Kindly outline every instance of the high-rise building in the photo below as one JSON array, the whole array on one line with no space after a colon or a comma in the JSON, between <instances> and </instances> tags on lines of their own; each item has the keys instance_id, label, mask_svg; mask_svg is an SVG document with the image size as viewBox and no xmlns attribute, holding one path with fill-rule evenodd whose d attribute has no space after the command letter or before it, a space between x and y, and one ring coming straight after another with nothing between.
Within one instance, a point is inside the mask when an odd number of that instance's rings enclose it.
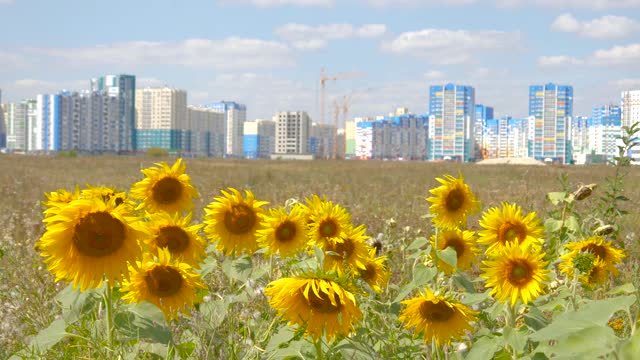
<instances>
[{"instance_id":1,"label":"high-rise building","mask_svg":"<svg viewBox=\"0 0 640 360\"><path fill-rule=\"evenodd\" d=\"M504 116L496 119L489 119L485 122L486 127L483 135L485 144L484 158L519 158L527 156L527 148L528 118L513 118L510 116Z\"/></svg>"},{"instance_id":2,"label":"high-rise building","mask_svg":"<svg viewBox=\"0 0 640 360\"><path fill-rule=\"evenodd\" d=\"M588 125L590 122L590 118L585 116L573 116L571 123L571 142L573 157L576 164L580 163L578 160L578 156L585 156L586 154L590 154L589 141Z\"/></svg>"},{"instance_id":3,"label":"high-rise building","mask_svg":"<svg viewBox=\"0 0 640 360\"><path fill-rule=\"evenodd\" d=\"M311 129L311 120L308 114L303 111L285 111L276 113L272 118L276 125L276 131L275 133L276 139L275 154L309 154L309 137Z\"/></svg>"},{"instance_id":4,"label":"high-rise building","mask_svg":"<svg viewBox=\"0 0 640 360\"><path fill-rule=\"evenodd\" d=\"M223 157L226 151L225 142L225 114L213 109L191 106L187 106L187 129L186 143L183 150L193 156L212 157Z\"/></svg>"},{"instance_id":5,"label":"high-rise building","mask_svg":"<svg viewBox=\"0 0 640 360\"><path fill-rule=\"evenodd\" d=\"M428 160L475 161L474 127L475 119L475 91L473 87L450 84L436 85L430 87L430 97L429 106L430 112L429 137Z\"/></svg>"},{"instance_id":6,"label":"high-rise building","mask_svg":"<svg viewBox=\"0 0 640 360\"><path fill-rule=\"evenodd\" d=\"M244 134L243 143L244 157L248 159L266 159L270 158L270 155L275 152L275 122L271 120L258 119L254 121L246 121L244 124Z\"/></svg>"},{"instance_id":7,"label":"high-rise building","mask_svg":"<svg viewBox=\"0 0 640 360\"><path fill-rule=\"evenodd\" d=\"M29 139L32 134L31 124L35 123L36 113L36 100L24 100L18 103L9 103L5 104L5 116L7 128L7 141L6 148L11 151L16 152L26 152L28 149Z\"/></svg>"},{"instance_id":8,"label":"high-rise building","mask_svg":"<svg viewBox=\"0 0 640 360\"><path fill-rule=\"evenodd\" d=\"M592 115L587 124L588 149L595 155L601 155L606 159L610 159L618 155L618 151L616 142L620 135L622 130L621 109L619 105L603 105L605 106L594 107L592 111Z\"/></svg>"},{"instance_id":9,"label":"high-rise building","mask_svg":"<svg viewBox=\"0 0 640 360\"><path fill-rule=\"evenodd\" d=\"M336 130L334 124L328 124L312 123L310 130L309 137L308 152L314 155L315 159L333 159L334 141L334 134Z\"/></svg>"},{"instance_id":10,"label":"high-rise building","mask_svg":"<svg viewBox=\"0 0 640 360\"><path fill-rule=\"evenodd\" d=\"M166 87L154 88L137 89L135 98L136 120L136 150L145 150L152 147L157 147L172 151L177 151L182 152L184 147L184 136L188 130L187 117L187 93L183 90L173 89Z\"/></svg>"},{"instance_id":11,"label":"high-rise building","mask_svg":"<svg viewBox=\"0 0 640 360\"><path fill-rule=\"evenodd\" d=\"M5 112L4 107L2 103L2 92L0 88L0 149L5 148L6 148L6 128L4 112Z\"/></svg>"},{"instance_id":12,"label":"high-rise building","mask_svg":"<svg viewBox=\"0 0 640 360\"><path fill-rule=\"evenodd\" d=\"M33 135L29 137L28 151L56 151L60 150L60 95L38 94L36 100L36 115L35 122L30 127Z\"/></svg>"},{"instance_id":13,"label":"high-rise building","mask_svg":"<svg viewBox=\"0 0 640 360\"><path fill-rule=\"evenodd\" d=\"M485 129L487 120L494 119L494 111L493 107L487 106L480 104L476 104L475 107L474 133L475 149L476 161L484 158L487 146L484 136Z\"/></svg>"},{"instance_id":14,"label":"high-rise building","mask_svg":"<svg viewBox=\"0 0 640 360\"><path fill-rule=\"evenodd\" d=\"M416 115L406 112L399 115L388 116L375 120L372 124L372 159L425 160L427 156L428 140L428 133L429 117L426 115Z\"/></svg>"},{"instance_id":15,"label":"high-rise building","mask_svg":"<svg viewBox=\"0 0 640 360\"><path fill-rule=\"evenodd\" d=\"M134 75L121 75L108 75L97 78L91 79L91 91L102 93L117 99L117 112L113 118L106 118L105 120L109 121L108 126L113 130L109 132L109 137L105 139L105 151L115 151L119 153L127 153L136 151L136 130L135 109L136 79ZM114 119L116 123L109 123Z\"/></svg>"},{"instance_id":16,"label":"high-rise building","mask_svg":"<svg viewBox=\"0 0 640 360\"><path fill-rule=\"evenodd\" d=\"M533 116L529 138L529 156L538 160L551 161L561 163L570 163L572 159L570 141L570 123L573 107L573 86L549 84L543 85L533 85L529 87L529 116Z\"/></svg>"},{"instance_id":17,"label":"high-rise building","mask_svg":"<svg viewBox=\"0 0 640 360\"><path fill-rule=\"evenodd\" d=\"M621 104L622 110L622 122L624 126L630 126L640 122L640 90L631 90L622 92ZM640 164L640 134L636 134L634 140L637 144L627 155L632 159L632 163L636 164Z\"/></svg>"},{"instance_id":18,"label":"high-rise building","mask_svg":"<svg viewBox=\"0 0 640 360\"><path fill-rule=\"evenodd\" d=\"M373 125L374 119L368 117L362 118L357 117L355 120L356 129L355 150L355 155L356 159L368 160L373 158Z\"/></svg>"},{"instance_id":19,"label":"high-rise building","mask_svg":"<svg viewBox=\"0 0 640 360\"><path fill-rule=\"evenodd\" d=\"M244 123L246 120L246 106L235 102L222 101L201 105L203 107L212 109L225 115L225 157L243 157L243 141Z\"/></svg>"}]
</instances>

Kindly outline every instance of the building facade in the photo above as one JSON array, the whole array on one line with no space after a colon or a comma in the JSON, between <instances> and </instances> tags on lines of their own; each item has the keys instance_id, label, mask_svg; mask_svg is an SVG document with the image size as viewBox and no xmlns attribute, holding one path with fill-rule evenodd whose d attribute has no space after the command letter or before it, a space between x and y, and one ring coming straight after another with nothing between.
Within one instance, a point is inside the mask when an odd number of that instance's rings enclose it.
<instances>
[{"instance_id":1,"label":"building facade","mask_svg":"<svg viewBox=\"0 0 640 360\"><path fill-rule=\"evenodd\" d=\"M135 129L136 123L135 99L136 91L136 79L134 75L129 75L121 74L119 75L108 75L92 79L90 88L92 92L97 92L111 97L117 99L117 112L114 117L109 116L104 118L109 122L107 126L111 127L108 132L111 135L106 139L103 151L114 151L118 153L128 153L136 151L136 133ZM113 119L115 123L110 123Z\"/></svg>"},{"instance_id":2,"label":"building facade","mask_svg":"<svg viewBox=\"0 0 640 360\"><path fill-rule=\"evenodd\" d=\"M5 111L4 117L6 124L6 148L12 152L25 152L28 150L29 138L32 132L31 128L32 128L31 124L35 123L36 113L36 100L33 100L24 100L18 103L8 103L4 105Z\"/></svg>"},{"instance_id":3,"label":"building facade","mask_svg":"<svg viewBox=\"0 0 640 360\"><path fill-rule=\"evenodd\" d=\"M185 142L184 151L191 156L202 157L213 157L220 158L224 157L226 151L225 142L225 115L213 109L193 106L187 106L187 118L188 128Z\"/></svg>"},{"instance_id":4,"label":"building facade","mask_svg":"<svg viewBox=\"0 0 640 360\"><path fill-rule=\"evenodd\" d=\"M224 114L225 120L225 157L233 157L240 158L244 156L243 147L243 141L244 123L246 120L246 106L235 102L221 101L223 102L217 102L205 104L200 107L209 108Z\"/></svg>"},{"instance_id":5,"label":"building facade","mask_svg":"<svg viewBox=\"0 0 640 360\"><path fill-rule=\"evenodd\" d=\"M377 120L372 123L372 159L411 160L425 160L427 157L429 125L429 117L426 115L417 115L405 113L401 115L387 116Z\"/></svg>"},{"instance_id":6,"label":"building facade","mask_svg":"<svg viewBox=\"0 0 640 360\"><path fill-rule=\"evenodd\" d=\"M494 118L494 111L493 107L487 106L480 104L476 104L474 110L475 108L474 131L474 137L475 147L474 149L477 161L486 157L487 145L485 139L484 140L485 129L487 125L487 121Z\"/></svg>"},{"instance_id":7,"label":"building facade","mask_svg":"<svg viewBox=\"0 0 640 360\"><path fill-rule=\"evenodd\" d=\"M610 159L618 155L617 140L622 133L621 107L617 105L606 105L593 108L591 117L587 122L587 127L588 149L590 153L601 156L605 159Z\"/></svg>"},{"instance_id":8,"label":"building facade","mask_svg":"<svg viewBox=\"0 0 640 360\"><path fill-rule=\"evenodd\" d=\"M270 155L275 152L275 141L276 125L273 120L258 119L254 121L246 121L244 124L244 134L243 143L244 157L248 159L266 159L270 158Z\"/></svg>"},{"instance_id":9,"label":"building facade","mask_svg":"<svg viewBox=\"0 0 640 360\"><path fill-rule=\"evenodd\" d=\"M303 111L285 111L274 114L273 119L275 123L275 154L309 154L309 140L311 129L311 120L308 114Z\"/></svg>"},{"instance_id":10,"label":"building facade","mask_svg":"<svg viewBox=\"0 0 640 360\"><path fill-rule=\"evenodd\" d=\"M428 126L430 139L428 151L428 160L475 161L474 125L475 121L475 91L473 87L450 84L445 85L435 85L430 87L430 95L429 106L431 119Z\"/></svg>"},{"instance_id":11,"label":"building facade","mask_svg":"<svg viewBox=\"0 0 640 360\"><path fill-rule=\"evenodd\" d=\"M164 87L160 88L151 88L137 89L135 98L136 120L136 149L144 151L152 147L158 147L171 152L182 152L186 146L186 136L188 128L187 119L187 92L182 90Z\"/></svg>"},{"instance_id":12,"label":"building facade","mask_svg":"<svg viewBox=\"0 0 640 360\"><path fill-rule=\"evenodd\" d=\"M622 122L624 126L630 126L639 122L640 122L640 90L630 90L622 92L621 100L622 114ZM637 144L627 155L632 159L632 164L640 164L640 135L636 134L638 136L634 139Z\"/></svg>"},{"instance_id":13,"label":"building facade","mask_svg":"<svg viewBox=\"0 0 640 360\"><path fill-rule=\"evenodd\" d=\"M60 95L45 95L41 94L36 96L36 115L35 122L30 127L31 134L27 148L28 151L56 151L60 150Z\"/></svg>"},{"instance_id":14,"label":"building facade","mask_svg":"<svg viewBox=\"0 0 640 360\"><path fill-rule=\"evenodd\" d=\"M569 125L571 120L573 107L573 90L572 86L549 83L545 85L533 85L529 87L529 116L534 117L529 138L529 156L538 160L555 162L563 164L570 163L572 159L570 141L570 130Z\"/></svg>"}]
</instances>

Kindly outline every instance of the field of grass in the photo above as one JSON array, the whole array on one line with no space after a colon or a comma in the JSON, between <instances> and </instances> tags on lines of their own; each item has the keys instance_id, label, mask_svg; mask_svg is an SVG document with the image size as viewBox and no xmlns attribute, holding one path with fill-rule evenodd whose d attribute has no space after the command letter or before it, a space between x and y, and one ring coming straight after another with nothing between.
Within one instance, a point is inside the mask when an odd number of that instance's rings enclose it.
<instances>
[{"instance_id":1,"label":"field of grass","mask_svg":"<svg viewBox=\"0 0 640 360\"><path fill-rule=\"evenodd\" d=\"M398 254L416 238L432 236L432 226L428 218L429 204L425 201L430 189L439 185L435 179L445 174L462 175L485 209L499 205L504 201L518 203L526 212L535 211L543 219L557 209L545 198L548 192L573 191L581 184L599 184L591 198L575 203L575 212L587 213L598 206L597 198L602 195L606 178L614 176L616 169L611 166L547 166L485 165L442 163L375 161L315 161L311 162L186 159L187 171L201 196L195 202L194 219L201 222L204 207L226 187L251 190L257 198L271 203L267 207L282 205L290 198L301 200L316 193L348 209L354 224L365 224L371 237L381 239L389 257L389 267L392 274L390 288L373 302L362 305L374 313L399 305L393 300L410 280L401 262L410 260ZM0 259L0 359L26 347L30 338L61 316L55 297L67 284L55 283L33 246L45 230L42 220L44 193L62 188L72 191L76 185L104 185L127 191L144 176L139 171L158 161L173 163L174 159L139 157L86 157L70 158L2 155L0 160L0 249L3 255ZM183 319L169 325L175 344L193 344L193 349L180 349L180 355L188 354L195 358L262 358L271 353L265 349L276 334L291 343L282 330L284 325L273 321L276 317L261 294L247 303L211 301L216 306L191 319ZM626 167L622 193L629 201L621 202L620 208L630 212L619 219L619 242L627 244L627 254L618 283L628 282L638 288L638 246L640 242L640 167ZM242 278L225 279L223 270L213 269L205 279L210 292L208 300L236 291L232 286L242 288ZM410 335L397 335L383 345L387 354L414 354L422 340L413 340ZM74 350L72 357L111 357L109 353L102 354L86 343ZM74 340L66 340L65 345L57 344L46 356L52 358L69 355L64 346L74 346ZM479 230L479 213L469 219L469 230ZM229 314L225 326L220 326L223 320L213 315L216 311ZM66 328L68 332L91 332L85 324L76 329ZM369 325L386 318L379 314L366 320ZM373 340L358 331L356 338L365 343ZM263 287L272 276L271 271L268 276L255 280ZM221 254L215 254L216 265L226 261ZM334 349L334 357L347 355ZM626 336L634 325L627 323ZM398 331L400 325L387 325ZM592 224L579 224L587 229ZM637 313L637 300L632 307ZM96 309L95 320L101 316Z\"/></svg>"}]
</instances>

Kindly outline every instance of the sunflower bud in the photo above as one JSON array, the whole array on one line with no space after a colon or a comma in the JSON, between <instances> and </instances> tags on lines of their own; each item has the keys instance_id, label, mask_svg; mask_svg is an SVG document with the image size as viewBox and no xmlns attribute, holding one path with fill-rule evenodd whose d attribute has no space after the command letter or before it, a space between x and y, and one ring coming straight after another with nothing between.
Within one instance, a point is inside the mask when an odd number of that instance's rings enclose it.
<instances>
[{"instance_id":1,"label":"sunflower bud","mask_svg":"<svg viewBox=\"0 0 640 360\"><path fill-rule=\"evenodd\" d=\"M574 261L574 267L578 270L583 274L589 274L595 265L595 255L588 251L583 251L585 252L580 252L575 256Z\"/></svg>"},{"instance_id":2,"label":"sunflower bud","mask_svg":"<svg viewBox=\"0 0 640 360\"><path fill-rule=\"evenodd\" d=\"M608 235L614 232L615 231L615 227L612 225L608 224L599 227L594 230L594 233L595 235L604 236Z\"/></svg>"},{"instance_id":3,"label":"sunflower bud","mask_svg":"<svg viewBox=\"0 0 640 360\"><path fill-rule=\"evenodd\" d=\"M597 184L591 184L587 185L583 185L578 188L572 195L573 195L574 199L579 201L583 200L591 195L593 190L597 187Z\"/></svg>"}]
</instances>

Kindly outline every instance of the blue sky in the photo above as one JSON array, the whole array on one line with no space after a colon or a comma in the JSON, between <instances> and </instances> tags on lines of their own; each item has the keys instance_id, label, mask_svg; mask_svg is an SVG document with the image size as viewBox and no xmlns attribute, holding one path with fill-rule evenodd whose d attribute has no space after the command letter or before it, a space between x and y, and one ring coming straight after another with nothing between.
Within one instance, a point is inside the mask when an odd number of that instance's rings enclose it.
<instances>
[{"instance_id":1,"label":"blue sky","mask_svg":"<svg viewBox=\"0 0 640 360\"><path fill-rule=\"evenodd\" d=\"M327 82L327 118L331 117L334 105L347 97L350 117L383 115L402 105L417 114L428 113L428 86L450 82L476 87L476 103L493 106L497 115L527 116L528 106L528 85L552 82L574 86L574 115L590 115L591 107L619 101L621 90L640 89L640 0L233 0L109 0L0 0L0 86L4 102L32 98L39 93L88 89L90 78L106 74L127 73L137 75L138 87L166 85L187 90L189 105L224 100L246 103L248 119L269 118L278 110L307 110L315 121L319 120L319 79L321 66L329 76L354 73L358 76Z\"/></svg>"}]
</instances>

